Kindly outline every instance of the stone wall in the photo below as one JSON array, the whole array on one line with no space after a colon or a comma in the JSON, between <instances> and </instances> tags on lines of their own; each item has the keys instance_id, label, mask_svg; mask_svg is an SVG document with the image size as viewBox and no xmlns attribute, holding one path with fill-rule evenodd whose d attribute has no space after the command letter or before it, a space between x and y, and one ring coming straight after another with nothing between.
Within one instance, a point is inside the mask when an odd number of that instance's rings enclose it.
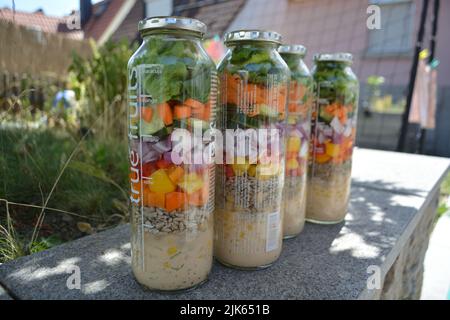
<instances>
[{"instance_id":1,"label":"stone wall","mask_svg":"<svg viewBox=\"0 0 450 320\"><path fill-rule=\"evenodd\" d=\"M392 266L386 275L381 293L377 298L387 300L410 299L420 299L421 289L423 280L424 264L425 254L427 250L430 236L434 225L438 203L439 190L437 190L423 216L421 217L420 221Z\"/></svg>"}]
</instances>

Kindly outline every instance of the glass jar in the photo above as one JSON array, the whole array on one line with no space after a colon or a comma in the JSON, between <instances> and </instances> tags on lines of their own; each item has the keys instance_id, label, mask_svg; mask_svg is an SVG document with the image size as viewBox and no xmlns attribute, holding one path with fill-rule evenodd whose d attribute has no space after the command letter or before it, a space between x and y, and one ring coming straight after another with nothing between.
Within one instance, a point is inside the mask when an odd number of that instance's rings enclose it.
<instances>
[{"instance_id":1,"label":"glass jar","mask_svg":"<svg viewBox=\"0 0 450 320\"><path fill-rule=\"evenodd\" d=\"M212 140L205 139L185 150L185 154L180 156L175 151L180 142L174 138L183 135L189 140L194 129L207 130L214 127L217 89L217 75L215 66L202 47L201 40L206 31L206 26L198 20L178 17L154 17L139 22L139 29L144 41L128 63L128 120L130 171L130 193L132 268L137 281L146 287L156 290L181 290L195 286L206 280L212 266L213 250L213 238L214 182L214 166L210 163L193 160L195 154L211 146Z\"/></svg>"},{"instance_id":2,"label":"glass jar","mask_svg":"<svg viewBox=\"0 0 450 320\"><path fill-rule=\"evenodd\" d=\"M301 45L282 45L278 51L288 66L291 72L288 101L286 159L285 172L285 180L282 205L283 213L283 233L285 239L294 237L302 231L305 223L307 180L308 154L309 150L313 88L313 81L309 70L303 60L306 54L306 48Z\"/></svg>"},{"instance_id":3,"label":"glass jar","mask_svg":"<svg viewBox=\"0 0 450 320\"><path fill-rule=\"evenodd\" d=\"M315 66L313 72L316 95L316 105L313 114L308 190L307 211L306 215L307 221L328 224L338 223L344 219L347 212L350 192L351 178L352 154L356 135L357 113L359 90L359 84L356 76L351 69L352 55L347 53L337 53L335 54L320 54L315 56Z\"/></svg>"},{"instance_id":4,"label":"glass jar","mask_svg":"<svg viewBox=\"0 0 450 320\"><path fill-rule=\"evenodd\" d=\"M231 32L225 35L225 43L229 50L218 67L220 83L218 117L218 127L225 138L224 163L217 165L216 188L215 232L214 251L216 259L227 266L243 269L263 268L272 264L280 256L282 245L282 226L281 199L284 180L284 129L287 107L287 93L289 77L289 69L277 51L281 38L279 34L270 31L245 30Z\"/></svg>"}]
</instances>

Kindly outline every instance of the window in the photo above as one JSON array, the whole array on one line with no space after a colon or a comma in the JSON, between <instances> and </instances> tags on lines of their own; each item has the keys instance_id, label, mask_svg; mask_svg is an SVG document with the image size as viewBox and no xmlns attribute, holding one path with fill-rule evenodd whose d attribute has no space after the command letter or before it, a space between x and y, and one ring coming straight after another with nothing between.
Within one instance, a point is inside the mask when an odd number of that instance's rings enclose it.
<instances>
[{"instance_id":1,"label":"window","mask_svg":"<svg viewBox=\"0 0 450 320\"><path fill-rule=\"evenodd\" d=\"M395 55L408 54L412 52L413 46L414 12L414 6L412 1L404 0L379 0L377 1L370 1L371 4L375 4L380 7L381 19L381 29L368 30L368 44L367 51L368 55Z\"/></svg>"},{"instance_id":2,"label":"window","mask_svg":"<svg viewBox=\"0 0 450 320\"><path fill-rule=\"evenodd\" d=\"M157 16L168 16L172 14L173 9L173 5L172 0L145 0L145 9L146 17Z\"/></svg>"}]
</instances>

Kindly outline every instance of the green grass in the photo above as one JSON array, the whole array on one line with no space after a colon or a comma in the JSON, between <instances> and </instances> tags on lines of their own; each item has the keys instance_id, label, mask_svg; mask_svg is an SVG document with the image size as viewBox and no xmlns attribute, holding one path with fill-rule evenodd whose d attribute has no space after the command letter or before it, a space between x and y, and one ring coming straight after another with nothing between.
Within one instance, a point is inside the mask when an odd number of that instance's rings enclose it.
<instances>
[{"instance_id":1,"label":"green grass","mask_svg":"<svg viewBox=\"0 0 450 320\"><path fill-rule=\"evenodd\" d=\"M450 196L450 171L444 180L441 186L441 193L445 194Z\"/></svg>"},{"instance_id":2,"label":"green grass","mask_svg":"<svg viewBox=\"0 0 450 320\"><path fill-rule=\"evenodd\" d=\"M450 210L450 209L447 205L447 202L450 196L450 173L448 173L448 174L441 185L441 194L439 206L437 210L437 215L438 219Z\"/></svg>"},{"instance_id":3,"label":"green grass","mask_svg":"<svg viewBox=\"0 0 450 320\"><path fill-rule=\"evenodd\" d=\"M12 131L0 131L0 182L0 198L14 202L32 204L42 204L43 200L50 191L57 177L72 151L78 143L78 138L71 137L69 134L50 130L29 130L23 131L16 130ZM63 174L49 202L48 206L98 218L104 218L113 211L113 199L124 201L124 195L120 188L125 188L127 179L127 153L125 144L115 141L101 141L91 138L82 142L76 155ZM115 182L117 186L110 182Z\"/></svg>"},{"instance_id":4,"label":"green grass","mask_svg":"<svg viewBox=\"0 0 450 320\"><path fill-rule=\"evenodd\" d=\"M82 141L79 136L55 129L37 129L15 130L0 130L0 227L0 261L7 261L19 256L43 250L60 243L61 239L56 235L45 237L40 235L39 216L42 212L41 208L48 198L43 223L48 219L49 215L57 215L66 212L74 217L77 221L85 221L102 228L112 226L127 218L126 213L126 191L128 168L126 141L104 140L91 136ZM28 219L28 226L22 233L16 232L15 223L19 218L23 221ZM38 232L35 237L30 236L35 225ZM74 150L77 150L69 162L69 158Z\"/></svg>"}]
</instances>

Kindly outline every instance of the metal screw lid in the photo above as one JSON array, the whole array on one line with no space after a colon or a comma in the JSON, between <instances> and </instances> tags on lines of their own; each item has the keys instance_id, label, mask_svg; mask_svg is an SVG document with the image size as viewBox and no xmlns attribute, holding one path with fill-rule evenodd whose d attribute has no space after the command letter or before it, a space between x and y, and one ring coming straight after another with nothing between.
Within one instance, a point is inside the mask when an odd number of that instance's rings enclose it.
<instances>
[{"instance_id":1,"label":"metal screw lid","mask_svg":"<svg viewBox=\"0 0 450 320\"><path fill-rule=\"evenodd\" d=\"M278 52L281 53L297 54L303 56L305 56L307 51L306 47L302 45L283 45L278 48Z\"/></svg>"},{"instance_id":2,"label":"metal screw lid","mask_svg":"<svg viewBox=\"0 0 450 320\"><path fill-rule=\"evenodd\" d=\"M176 30L179 29L191 31L196 32L202 35L206 34L207 29L206 25L202 22L198 20L190 18L173 16L159 16L157 17L150 17L140 21L138 25L138 29L141 33L145 31L159 29L172 29Z\"/></svg>"},{"instance_id":3,"label":"metal screw lid","mask_svg":"<svg viewBox=\"0 0 450 320\"><path fill-rule=\"evenodd\" d=\"M278 33L273 31L259 30L235 30L225 34L224 39L225 44L230 43L241 41L253 41L272 42L278 44L280 44L282 40L282 36Z\"/></svg>"},{"instance_id":4,"label":"metal screw lid","mask_svg":"<svg viewBox=\"0 0 450 320\"><path fill-rule=\"evenodd\" d=\"M318 54L314 55L314 61L318 62L325 61L332 61L343 62L352 63L353 61L353 55L349 53L324 53L322 54Z\"/></svg>"}]
</instances>

